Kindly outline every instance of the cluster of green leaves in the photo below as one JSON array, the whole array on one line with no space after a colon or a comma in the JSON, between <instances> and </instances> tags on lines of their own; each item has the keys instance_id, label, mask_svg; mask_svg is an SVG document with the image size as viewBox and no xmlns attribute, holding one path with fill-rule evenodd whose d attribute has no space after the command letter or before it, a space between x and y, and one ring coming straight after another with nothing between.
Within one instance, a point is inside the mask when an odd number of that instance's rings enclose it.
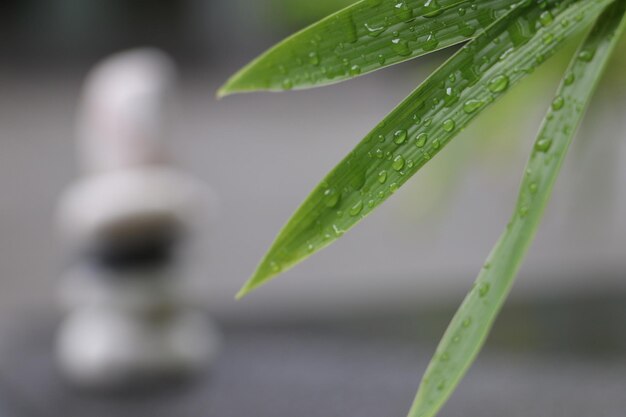
<instances>
[{"instance_id":1,"label":"cluster of green leaves","mask_svg":"<svg viewBox=\"0 0 626 417\"><path fill-rule=\"evenodd\" d=\"M473 120L517 83L544 63L570 39L585 31L589 31L572 60L544 120L524 174L515 210L507 227L488 258L473 287L450 323L425 374L409 416L414 417L431 417L436 415L478 354L505 299L536 232L567 151L603 71L626 24L626 0L362 0L292 36L265 53L232 77L220 91L219 95L260 90L276 91L321 86L345 80L462 42L466 43L373 129L317 186L281 231L255 273L239 293L240 297L330 244L375 209L439 152Z\"/></svg>"}]
</instances>

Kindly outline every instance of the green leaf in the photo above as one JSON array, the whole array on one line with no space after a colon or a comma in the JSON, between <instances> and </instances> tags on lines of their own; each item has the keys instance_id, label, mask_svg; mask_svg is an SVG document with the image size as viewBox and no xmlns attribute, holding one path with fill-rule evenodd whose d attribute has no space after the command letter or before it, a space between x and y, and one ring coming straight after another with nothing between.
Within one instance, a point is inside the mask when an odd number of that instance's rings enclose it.
<instances>
[{"instance_id":1,"label":"green leaf","mask_svg":"<svg viewBox=\"0 0 626 417\"><path fill-rule=\"evenodd\" d=\"M264 90L278 91L313 87L335 83L432 52L474 37L520 0L434 0L362 0L324 19L278 44L238 72L218 91L218 96L241 92Z\"/></svg>"},{"instance_id":2,"label":"green leaf","mask_svg":"<svg viewBox=\"0 0 626 417\"><path fill-rule=\"evenodd\" d=\"M466 45L431 76L382 121L315 189L296 212L280 233L253 276L239 292L240 297L319 250L329 245L384 201L435 155L472 120L513 85L525 77L563 45L565 39L587 27L591 22L611 0L556 0L539 2L545 7L537 7L537 0L526 0L491 26L481 35Z\"/></svg>"},{"instance_id":3,"label":"green leaf","mask_svg":"<svg viewBox=\"0 0 626 417\"><path fill-rule=\"evenodd\" d=\"M626 1L620 0L609 7L602 15L581 47L566 73L552 106L546 117L536 142L522 182L516 209L507 228L493 250L473 287L449 325L425 374L409 417L433 417L453 391L479 352L499 311L507 296L524 257L534 237L569 146L620 34L626 25Z\"/></svg>"}]
</instances>

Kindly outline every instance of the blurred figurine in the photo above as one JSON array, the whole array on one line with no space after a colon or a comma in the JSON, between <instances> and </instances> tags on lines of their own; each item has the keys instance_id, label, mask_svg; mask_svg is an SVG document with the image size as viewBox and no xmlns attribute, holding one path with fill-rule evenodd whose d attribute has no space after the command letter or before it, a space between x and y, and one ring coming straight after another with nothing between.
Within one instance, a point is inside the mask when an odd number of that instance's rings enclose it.
<instances>
[{"instance_id":1,"label":"blurred figurine","mask_svg":"<svg viewBox=\"0 0 626 417\"><path fill-rule=\"evenodd\" d=\"M62 371L71 381L82 387L113 389L163 381L172 377L186 376L202 370L213 361L218 345L218 335L204 313L190 305L184 293L185 262L181 255L193 232L201 230L210 207L207 188L193 178L172 167L162 140L166 104L175 80L175 70L169 59L157 50L142 49L115 55L99 65L87 78L78 127L79 147L84 177L68 190L60 202L59 217L60 228L74 260L63 282L61 297L68 314L59 331L57 342L57 357Z\"/></svg>"}]
</instances>

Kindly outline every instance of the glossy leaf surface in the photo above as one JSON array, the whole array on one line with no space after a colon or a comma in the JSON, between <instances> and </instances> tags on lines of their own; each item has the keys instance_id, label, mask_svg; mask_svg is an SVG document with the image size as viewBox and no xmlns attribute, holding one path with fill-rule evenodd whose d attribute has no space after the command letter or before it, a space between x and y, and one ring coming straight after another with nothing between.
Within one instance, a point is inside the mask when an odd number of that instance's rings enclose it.
<instances>
[{"instance_id":1,"label":"glossy leaf surface","mask_svg":"<svg viewBox=\"0 0 626 417\"><path fill-rule=\"evenodd\" d=\"M423 55L475 37L520 0L362 0L292 36L269 50L233 76L219 92L220 96L241 92L264 90L276 91L314 87L338 82Z\"/></svg>"},{"instance_id":2,"label":"glossy leaf surface","mask_svg":"<svg viewBox=\"0 0 626 417\"><path fill-rule=\"evenodd\" d=\"M609 7L599 19L573 60L564 78L545 120L535 144L523 178L516 209L507 228L490 255L475 284L451 322L427 370L409 417L433 417L452 392L479 352L498 313L508 294L526 253L535 235L567 151L618 38L625 25L624 13L626 9L626 1L620 0Z\"/></svg>"},{"instance_id":3,"label":"glossy leaf surface","mask_svg":"<svg viewBox=\"0 0 626 417\"><path fill-rule=\"evenodd\" d=\"M442 149L471 121L512 86L525 77L561 47L568 37L585 29L611 0L559 0L546 1L528 0L519 4L475 39L467 44L386 117L322 182L306 200L283 229L253 276L239 293L240 297L319 250L329 245L383 202Z\"/></svg>"}]
</instances>

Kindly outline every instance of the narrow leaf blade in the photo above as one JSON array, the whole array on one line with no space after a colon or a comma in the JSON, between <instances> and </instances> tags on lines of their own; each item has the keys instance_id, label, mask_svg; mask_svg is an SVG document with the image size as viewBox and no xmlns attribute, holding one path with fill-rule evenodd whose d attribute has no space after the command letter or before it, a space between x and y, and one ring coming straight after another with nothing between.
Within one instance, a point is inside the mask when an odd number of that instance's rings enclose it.
<instances>
[{"instance_id":1,"label":"narrow leaf blade","mask_svg":"<svg viewBox=\"0 0 626 417\"><path fill-rule=\"evenodd\" d=\"M296 212L280 233L253 276L238 294L238 298L333 242L381 204L454 138L465 126L513 85L525 77L561 47L567 37L584 29L611 0L554 0L544 3L550 6L549 11L537 8L534 1L525 1L491 26L486 32L467 44L418 88L380 123L317 187ZM550 13L550 19L546 19L546 13Z\"/></svg>"},{"instance_id":2,"label":"narrow leaf blade","mask_svg":"<svg viewBox=\"0 0 626 417\"><path fill-rule=\"evenodd\" d=\"M474 360L485 341L490 329L508 294L526 253L534 237L570 144L618 38L619 33L624 32L626 1L620 0L609 7L599 19L569 67L555 100L544 122L525 171L515 212L506 230L491 253L474 286L453 318L426 372L411 411L408 417L433 417L451 394Z\"/></svg>"},{"instance_id":3,"label":"narrow leaf blade","mask_svg":"<svg viewBox=\"0 0 626 417\"><path fill-rule=\"evenodd\" d=\"M472 0L407 0L401 1L379 0L361 0L292 36L269 50L233 76L218 92L219 96L240 92L264 90L276 91L307 88L336 83L420 56L458 43L474 37L520 0L484 0L478 3Z\"/></svg>"}]
</instances>

